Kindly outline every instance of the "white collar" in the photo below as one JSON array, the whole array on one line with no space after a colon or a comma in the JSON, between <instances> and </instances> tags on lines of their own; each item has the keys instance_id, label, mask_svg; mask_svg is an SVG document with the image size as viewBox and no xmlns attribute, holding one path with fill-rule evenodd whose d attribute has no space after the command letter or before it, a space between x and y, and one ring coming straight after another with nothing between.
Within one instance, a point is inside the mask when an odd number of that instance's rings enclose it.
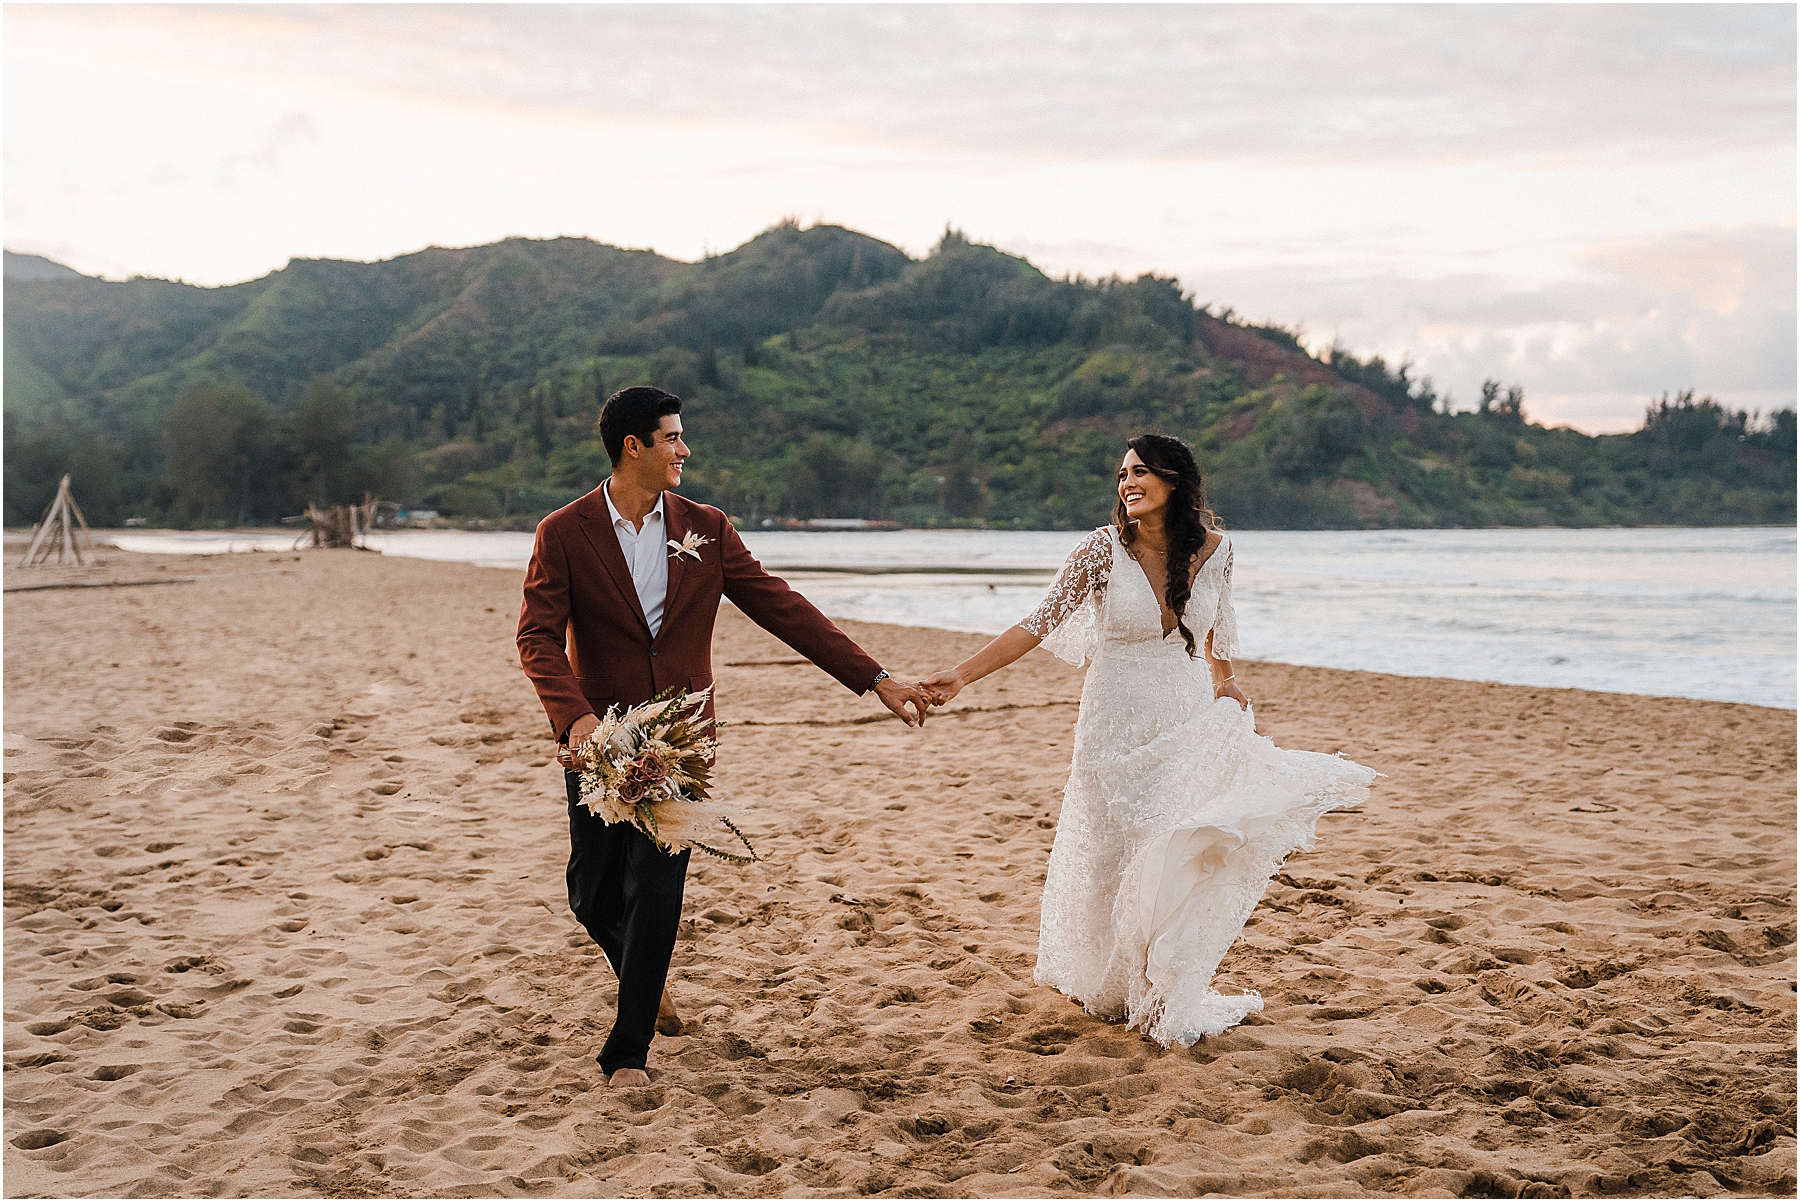
<instances>
[{"instance_id":1,"label":"white collar","mask_svg":"<svg viewBox=\"0 0 1800 1202\"><path fill-rule=\"evenodd\" d=\"M621 521L632 527L634 534L639 532L636 526L622 516L610 497L610 476L602 488L602 490L612 522L616 527ZM659 492L654 506L644 519L647 524L653 518L660 523L663 518L663 494Z\"/></svg>"}]
</instances>

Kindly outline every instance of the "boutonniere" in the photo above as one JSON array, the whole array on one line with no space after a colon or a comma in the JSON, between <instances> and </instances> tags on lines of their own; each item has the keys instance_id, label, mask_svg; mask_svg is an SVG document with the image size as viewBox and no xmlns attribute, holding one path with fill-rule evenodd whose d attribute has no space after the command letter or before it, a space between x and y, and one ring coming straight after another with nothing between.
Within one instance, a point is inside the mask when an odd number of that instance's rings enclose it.
<instances>
[{"instance_id":1,"label":"boutonniere","mask_svg":"<svg viewBox=\"0 0 1800 1202\"><path fill-rule=\"evenodd\" d=\"M714 541L691 530L679 543L672 539L668 540L667 544L671 549L670 558L685 556L693 558L697 563L700 559L699 548Z\"/></svg>"}]
</instances>

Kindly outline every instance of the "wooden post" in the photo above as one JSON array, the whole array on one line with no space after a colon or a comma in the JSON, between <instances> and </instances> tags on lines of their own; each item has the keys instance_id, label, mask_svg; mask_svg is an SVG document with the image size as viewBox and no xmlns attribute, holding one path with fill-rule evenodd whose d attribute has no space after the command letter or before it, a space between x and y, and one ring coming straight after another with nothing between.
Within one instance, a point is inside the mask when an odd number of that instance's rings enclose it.
<instances>
[{"instance_id":1,"label":"wooden post","mask_svg":"<svg viewBox=\"0 0 1800 1202\"><path fill-rule=\"evenodd\" d=\"M18 566L27 567L49 562L50 548L54 546L58 565L72 559L79 566L86 566L73 530L77 521L91 545L91 532L70 490L70 477L66 475L60 479L57 493L37 527L32 542Z\"/></svg>"},{"instance_id":2,"label":"wooden post","mask_svg":"<svg viewBox=\"0 0 1800 1202\"><path fill-rule=\"evenodd\" d=\"M25 555L20 562L21 567L30 566L34 563L40 549L51 528L51 515L56 511L56 500L47 509L36 526L33 539ZM56 499L60 500L60 490Z\"/></svg>"}]
</instances>

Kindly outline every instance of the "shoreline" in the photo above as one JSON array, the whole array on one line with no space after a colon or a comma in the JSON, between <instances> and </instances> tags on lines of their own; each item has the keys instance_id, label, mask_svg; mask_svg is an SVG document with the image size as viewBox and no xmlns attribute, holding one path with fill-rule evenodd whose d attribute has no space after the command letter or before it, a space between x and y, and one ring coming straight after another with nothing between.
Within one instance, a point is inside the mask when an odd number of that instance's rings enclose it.
<instances>
[{"instance_id":1,"label":"shoreline","mask_svg":"<svg viewBox=\"0 0 1800 1202\"><path fill-rule=\"evenodd\" d=\"M1290 858L1221 968L1219 988L1262 992L1264 1015L1191 1049L1162 1049L1034 984L1036 901L1066 769L1081 673L1038 651L912 731L849 694L728 608L714 647L723 730L720 794L743 803L763 865L692 867L671 986L690 1031L652 1047L650 1088L609 1091L592 1059L611 1021L612 975L563 904L564 808L542 712L513 655L517 581L466 565L331 551L264 556L198 586L9 594L6 731L6 1171L10 1194L1056 1195L1790 1194L1795 1186L1793 712L1746 705L1244 663L1260 729L1283 746L1346 754L1386 774L1366 806L1326 817L1316 849ZM951 663L986 637L845 621L844 629L903 675ZM133 572L212 575L208 557L133 557Z\"/></svg>"},{"instance_id":2,"label":"shoreline","mask_svg":"<svg viewBox=\"0 0 1800 1202\"><path fill-rule=\"evenodd\" d=\"M1789 523L1715 525L1711 524L1676 525L1662 524L1567 526L1551 524L1532 526L1406 526L1290 527L1230 526L1231 531L1315 533L1343 533L1506 530L1510 531L1673 530L1788 530L1797 528ZM972 526L822 527L801 526L772 528L765 532L837 534L852 533L878 534L956 531L983 533L1076 533L1088 528L1052 528L1009 526ZM252 536L275 531L301 533L297 528L272 524L265 526L201 528L150 527L93 527L93 533L190 535L211 534ZM532 533L539 518L527 529L491 525L453 525L454 519L437 519L434 524L379 528L381 532L419 532ZM36 526L5 526L0 531L5 537L27 537ZM765 533L761 526L748 524L736 527L742 532Z\"/></svg>"},{"instance_id":3,"label":"shoreline","mask_svg":"<svg viewBox=\"0 0 1800 1202\"><path fill-rule=\"evenodd\" d=\"M984 633L990 637L996 632L993 621L980 621L994 617L976 598L982 581L1003 588L1021 588L1054 578L1056 567L1018 567L1012 563L941 567L887 563L865 563L861 565L838 565L834 563L782 563L776 555L769 570L794 580L804 591L807 581L822 582L825 596L814 596L816 604L833 611L833 620L843 616L845 621L871 621L878 624L893 624L914 630L947 630L958 633ZM1694 684L1694 674L1713 660L1687 666L1670 677L1669 688L1687 687L1693 691L1651 691L1642 688L1643 680L1628 680L1644 675L1629 656L1613 664L1602 664L1600 671L1576 672L1577 677L1602 677L1624 675L1627 679L1616 687L1597 687L1597 682L1536 682L1518 677L1554 677L1555 671L1541 668L1530 671L1508 671L1509 679L1477 674L1499 665L1489 660L1495 648L1485 648L1490 655L1473 655L1479 666L1467 670L1467 675L1455 675L1461 664L1434 664L1428 660L1441 660L1443 655L1426 655L1425 671L1397 671L1379 666L1344 666L1330 661L1341 648L1334 646L1321 655L1311 648L1288 648L1299 653L1290 659L1268 659L1261 662L1313 668L1334 668L1416 680L1454 680L1540 689L1564 689L1620 696L1659 696L1692 700L1716 700L1725 704L1741 704L1796 713L1796 700L1743 700L1746 694L1763 696L1780 692L1780 679L1772 686L1761 676L1769 670L1762 668L1744 669L1728 658L1701 678L1714 681L1720 671L1726 672L1733 687L1716 691L1731 691L1738 696L1693 696L1706 690ZM856 594L841 594L845 587L856 588L860 578L868 578L868 588L907 589L923 594L937 588L964 589L952 599L952 605L963 605L963 615L970 625L932 623L924 614L918 625L907 621L912 614L882 614L854 617L842 613L843 608L857 608L857 604L832 606L833 589L846 598ZM190 548L179 551L128 551L107 545L102 548L112 570L164 555L200 563L232 554L240 556L289 556L293 554L312 554L309 548L295 553L291 547L261 551L234 549L227 551L197 552ZM41 581L60 579L100 579L107 575L102 569L32 569L32 587L45 588ZM522 572L522 566L508 561L479 561L438 558L427 560L421 556L421 560L436 563L462 563L476 567ZM1689 651L1662 648L1678 664ZM1553 644L1547 650L1572 656L1570 648ZM22 579L13 578L6 587L8 591L23 587ZM7 551L12 552L19 536L8 534ZM1415 587L1425 590L1434 586L1428 581L1415 581ZM254 533L254 526L248 531L236 531L236 534ZM1763 529L1759 527L1729 527L1733 529ZM412 558L395 552L393 558ZM1021 615L1029 605L1021 605ZM1342 659L1357 659L1353 654ZM827 534L839 534L843 531L831 531ZM1668 527L1672 529L1689 529L1685 527ZM233 533L220 533L221 538ZM411 531L427 534L431 531Z\"/></svg>"}]
</instances>

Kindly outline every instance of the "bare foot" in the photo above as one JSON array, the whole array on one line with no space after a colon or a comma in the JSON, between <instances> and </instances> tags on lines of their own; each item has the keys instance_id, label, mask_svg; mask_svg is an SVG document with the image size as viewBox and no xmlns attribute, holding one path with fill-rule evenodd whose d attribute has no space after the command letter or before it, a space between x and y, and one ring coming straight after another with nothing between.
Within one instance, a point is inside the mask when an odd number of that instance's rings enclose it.
<instances>
[{"instance_id":1,"label":"bare foot","mask_svg":"<svg viewBox=\"0 0 1800 1202\"><path fill-rule=\"evenodd\" d=\"M658 1033L667 1036L678 1036L684 1031L683 1023L666 988L660 1000L659 1010L655 1026Z\"/></svg>"},{"instance_id":2,"label":"bare foot","mask_svg":"<svg viewBox=\"0 0 1800 1202\"><path fill-rule=\"evenodd\" d=\"M616 1087L630 1087L645 1086L650 1084L650 1079L644 1069L630 1068L621 1068L613 1072L608 1079L609 1086Z\"/></svg>"}]
</instances>

